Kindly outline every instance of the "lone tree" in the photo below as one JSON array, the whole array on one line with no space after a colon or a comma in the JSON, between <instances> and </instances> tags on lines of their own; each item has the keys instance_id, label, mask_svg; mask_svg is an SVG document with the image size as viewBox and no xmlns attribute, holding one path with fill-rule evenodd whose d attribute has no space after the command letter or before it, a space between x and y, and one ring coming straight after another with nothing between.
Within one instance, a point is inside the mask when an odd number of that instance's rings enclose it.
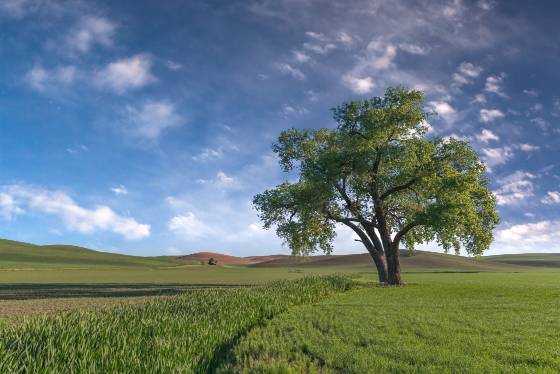
<instances>
[{"instance_id":1,"label":"lone tree","mask_svg":"<svg viewBox=\"0 0 560 374\"><path fill-rule=\"evenodd\" d=\"M290 129L282 132L273 148L284 171L300 174L296 182L286 182L255 196L253 202L266 229L276 225L276 233L284 239L295 255L307 255L319 249L331 253L336 224L343 224L355 232L374 260L381 284L401 285L399 247L402 244L412 251L415 244L435 241L448 252L452 247L457 254L462 246L469 254L478 255L488 248L493 238L492 231L499 221L493 194L489 190L484 165L468 142L454 139L426 138L428 127L426 120L431 113L425 111L423 92L393 86L381 97L345 103L333 110L337 127L333 129L305 130Z\"/></svg>"}]
</instances>

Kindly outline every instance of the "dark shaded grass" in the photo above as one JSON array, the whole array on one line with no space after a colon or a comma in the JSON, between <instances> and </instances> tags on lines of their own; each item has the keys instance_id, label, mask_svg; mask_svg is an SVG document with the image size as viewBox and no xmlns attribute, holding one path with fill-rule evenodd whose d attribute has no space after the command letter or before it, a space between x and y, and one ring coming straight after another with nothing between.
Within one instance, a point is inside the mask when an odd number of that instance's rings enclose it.
<instances>
[{"instance_id":1,"label":"dark shaded grass","mask_svg":"<svg viewBox=\"0 0 560 374\"><path fill-rule=\"evenodd\" d=\"M112 284L108 283L102 284L76 284L70 283L68 284L0 284L0 300L23 300L57 298L98 297L127 297L150 296L175 295L194 290L210 288L227 288L250 287L249 285L198 284L196 285L174 284L144 284L140 283L126 284L118 283Z\"/></svg>"}]
</instances>

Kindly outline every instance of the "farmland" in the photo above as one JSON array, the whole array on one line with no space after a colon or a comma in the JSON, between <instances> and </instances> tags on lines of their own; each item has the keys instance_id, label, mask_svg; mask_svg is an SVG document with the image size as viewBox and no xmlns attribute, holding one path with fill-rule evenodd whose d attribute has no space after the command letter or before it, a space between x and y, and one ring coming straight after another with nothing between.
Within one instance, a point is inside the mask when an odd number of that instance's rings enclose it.
<instances>
[{"instance_id":1,"label":"farmland","mask_svg":"<svg viewBox=\"0 0 560 374\"><path fill-rule=\"evenodd\" d=\"M273 373L459 372L557 372L560 368L560 277L555 254L493 256L476 259L420 251L411 256L403 252L403 264L406 287L376 288L374 269L368 255L322 256L299 258L272 256L243 258L206 253L189 256L145 258L98 252L83 248L63 246L35 246L24 243L1 241L0 252L7 255L0 260L0 371L5 372L83 371L98 372L146 371L153 372L269 372ZM205 265L209 255L219 259L219 266Z\"/></svg>"},{"instance_id":2,"label":"farmland","mask_svg":"<svg viewBox=\"0 0 560 374\"><path fill-rule=\"evenodd\" d=\"M383 289L362 289L339 295L319 303L298 308L280 316L264 326L258 327L242 338L234 350L234 363L227 366L228 370L260 372L274 368L271 372L301 373L411 373L452 373L554 373L560 371L560 273L536 273L494 274L414 274L407 277L413 284L403 288Z\"/></svg>"}]
</instances>

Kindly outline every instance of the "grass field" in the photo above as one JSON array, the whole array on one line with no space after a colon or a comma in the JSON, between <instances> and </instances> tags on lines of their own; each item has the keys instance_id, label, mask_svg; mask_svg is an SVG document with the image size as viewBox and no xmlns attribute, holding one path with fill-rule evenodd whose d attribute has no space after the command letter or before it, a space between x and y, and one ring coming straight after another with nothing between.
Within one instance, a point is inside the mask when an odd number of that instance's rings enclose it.
<instances>
[{"instance_id":1,"label":"grass field","mask_svg":"<svg viewBox=\"0 0 560 374\"><path fill-rule=\"evenodd\" d=\"M232 354L234 363L226 365L225 372L309 373L560 373L560 273L479 274L411 274L406 277L412 284L404 288L381 289L363 289L336 296L318 304L303 306L279 316L266 325L257 328L241 339Z\"/></svg>"},{"instance_id":2,"label":"grass field","mask_svg":"<svg viewBox=\"0 0 560 374\"><path fill-rule=\"evenodd\" d=\"M254 327L294 306L316 302L335 293L349 290L354 284L349 278L332 276L310 278L294 281L280 281L267 286L250 288L196 290L180 296L162 297L140 306L126 306L94 313L83 313L77 312L39 319L34 319L6 326L0 330L0 373L85 372L112 373L133 372L160 373L183 372L205 373L220 365L239 337Z\"/></svg>"},{"instance_id":3,"label":"grass field","mask_svg":"<svg viewBox=\"0 0 560 374\"><path fill-rule=\"evenodd\" d=\"M560 262L557 254L540 254L491 256L476 259L426 252L401 257L407 287L376 288L374 268L368 255L324 256L300 260L284 256L266 262L237 265L206 266L204 262L166 257L138 257L99 252L73 246L39 246L0 240L0 372L109 372L334 373L429 373L560 372ZM331 277L334 273L347 273L351 278ZM331 276L327 278L301 278L310 276Z\"/></svg>"}]
</instances>

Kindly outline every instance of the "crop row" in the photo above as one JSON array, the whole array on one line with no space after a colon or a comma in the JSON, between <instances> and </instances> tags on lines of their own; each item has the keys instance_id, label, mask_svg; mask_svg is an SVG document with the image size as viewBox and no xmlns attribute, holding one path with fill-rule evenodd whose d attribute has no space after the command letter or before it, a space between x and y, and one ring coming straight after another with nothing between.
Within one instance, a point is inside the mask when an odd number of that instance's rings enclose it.
<instances>
[{"instance_id":1,"label":"crop row","mask_svg":"<svg viewBox=\"0 0 560 374\"><path fill-rule=\"evenodd\" d=\"M141 306L123 306L100 312L75 312L54 316L26 320L19 324L7 327L0 331L0 373L36 373L53 372L76 373L80 372L101 373L129 372L140 373L204 373L209 372L225 360L231 348L241 336L249 330L293 306L311 303L321 300L334 293L351 289L354 284L352 280L343 276L309 277L294 281L280 281L264 286L252 288L196 290L179 296L162 297Z\"/></svg>"}]
</instances>

